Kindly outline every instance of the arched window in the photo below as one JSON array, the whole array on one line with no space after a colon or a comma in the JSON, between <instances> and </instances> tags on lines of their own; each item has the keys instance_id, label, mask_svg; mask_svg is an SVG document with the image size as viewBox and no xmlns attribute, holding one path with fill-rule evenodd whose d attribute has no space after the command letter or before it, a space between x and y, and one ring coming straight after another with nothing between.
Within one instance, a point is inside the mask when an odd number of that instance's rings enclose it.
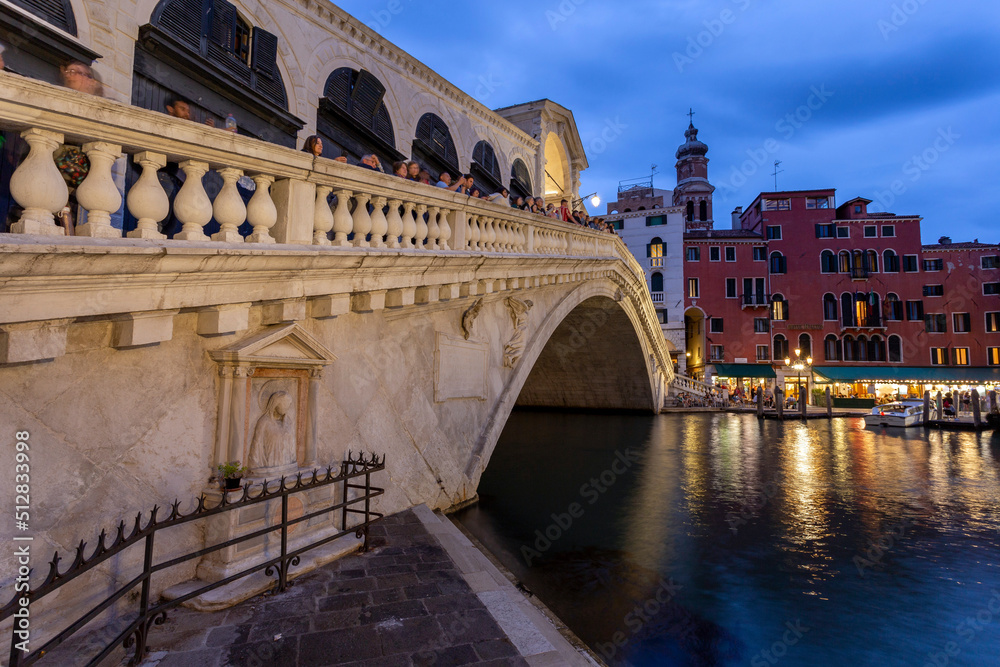
<instances>
[{"instance_id":1,"label":"arched window","mask_svg":"<svg viewBox=\"0 0 1000 667\"><path fill-rule=\"evenodd\" d=\"M903 321L903 304L899 298L895 293L888 293L884 302L884 308L886 315L886 319L890 321Z\"/></svg>"},{"instance_id":2,"label":"arched window","mask_svg":"<svg viewBox=\"0 0 1000 667\"><path fill-rule=\"evenodd\" d=\"M694 221L694 212L695 208L694 206L694 202L689 200L686 205L686 213L687 221L690 222Z\"/></svg>"},{"instance_id":3,"label":"arched window","mask_svg":"<svg viewBox=\"0 0 1000 667\"><path fill-rule=\"evenodd\" d=\"M869 361L882 362L886 361L886 347L885 340L880 336L876 335L871 338L869 345Z\"/></svg>"},{"instance_id":4,"label":"arched window","mask_svg":"<svg viewBox=\"0 0 1000 667\"><path fill-rule=\"evenodd\" d=\"M899 273L900 268L898 255L891 249L886 249L883 254L883 272Z\"/></svg>"},{"instance_id":5,"label":"arched window","mask_svg":"<svg viewBox=\"0 0 1000 667\"><path fill-rule=\"evenodd\" d=\"M773 337L773 359L777 361L779 360L783 360L789 357L789 349L788 342L784 335L778 334Z\"/></svg>"},{"instance_id":6,"label":"arched window","mask_svg":"<svg viewBox=\"0 0 1000 667\"><path fill-rule=\"evenodd\" d=\"M501 173L498 161L493 146L486 141L479 141L475 146L473 152L473 160L470 170L478 187L483 191L489 193L498 192L502 186Z\"/></svg>"},{"instance_id":7,"label":"arched window","mask_svg":"<svg viewBox=\"0 0 1000 667\"><path fill-rule=\"evenodd\" d=\"M663 292L663 288L664 282L662 273L658 272L654 272L651 276L651 292Z\"/></svg>"},{"instance_id":8,"label":"arched window","mask_svg":"<svg viewBox=\"0 0 1000 667\"><path fill-rule=\"evenodd\" d=\"M837 298L832 294L828 293L823 296L823 304L824 320L831 321L835 321L838 319L837 306Z\"/></svg>"},{"instance_id":9,"label":"arched window","mask_svg":"<svg viewBox=\"0 0 1000 667\"><path fill-rule=\"evenodd\" d=\"M317 131L323 142L323 156L330 158L345 156L357 163L367 153L375 153L384 164L390 164L405 157L396 150L393 126L384 100L385 87L374 75L365 70L354 70L348 67L335 69L327 78L317 116Z\"/></svg>"},{"instance_id":10,"label":"arched window","mask_svg":"<svg viewBox=\"0 0 1000 667\"><path fill-rule=\"evenodd\" d=\"M646 210L646 208L645 206L641 206L639 207L638 207L637 211L642 211Z\"/></svg>"},{"instance_id":11,"label":"arched window","mask_svg":"<svg viewBox=\"0 0 1000 667\"><path fill-rule=\"evenodd\" d=\"M850 253L845 250L840 252L838 256L839 262L839 271L842 273L851 273L852 265L851 257Z\"/></svg>"},{"instance_id":12,"label":"arched window","mask_svg":"<svg viewBox=\"0 0 1000 667\"><path fill-rule=\"evenodd\" d=\"M854 300L852 295L848 293L843 293L841 299L842 326L847 327L851 327L855 326L854 306ZM847 340L845 337L845 359L846 357L846 348Z\"/></svg>"},{"instance_id":13,"label":"arched window","mask_svg":"<svg viewBox=\"0 0 1000 667\"><path fill-rule=\"evenodd\" d=\"M877 327L881 326L881 317L880 296L875 292L871 292L866 295L867 307L867 316L865 322L865 326L872 327Z\"/></svg>"},{"instance_id":14,"label":"arched window","mask_svg":"<svg viewBox=\"0 0 1000 667\"><path fill-rule=\"evenodd\" d=\"M783 321L788 319L789 312L788 303L781 293L772 295L770 307L770 311L771 319Z\"/></svg>"},{"instance_id":15,"label":"arched window","mask_svg":"<svg viewBox=\"0 0 1000 667\"><path fill-rule=\"evenodd\" d=\"M526 165L520 158L514 160L511 173L511 180L509 189L513 197L521 197L526 198L532 195L532 190L530 174Z\"/></svg>"},{"instance_id":16,"label":"arched window","mask_svg":"<svg viewBox=\"0 0 1000 667\"><path fill-rule=\"evenodd\" d=\"M416 136L413 142L413 159L419 163L429 172L434 182L443 171L458 174L461 170L459 166L456 148L450 130L444 121L434 113L427 113L422 116L418 122L416 130Z\"/></svg>"},{"instance_id":17,"label":"arched window","mask_svg":"<svg viewBox=\"0 0 1000 667\"><path fill-rule=\"evenodd\" d=\"M800 350L801 358L806 359L812 357L812 351L811 344L812 340L810 334L803 333L799 335L798 344L798 349Z\"/></svg>"},{"instance_id":18,"label":"arched window","mask_svg":"<svg viewBox=\"0 0 1000 667\"><path fill-rule=\"evenodd\" d=\"M821 254L821 273L837 273L837 264L836 257L832 251L828 250L824 250Z\"/></svg>"},{"instance_id":19,"label":"arched window","mask_svg":"<svg viewBox=\"0 0 1000 667\"><path fill-rule=\"evenodd\" d=\"M856 346L857 356L857 361L868 361L869 357L869 348L868 344L869 342L866 336L862 335L857 338Z\"/></svg>"},{"instance_id":20,"label":"arched window","mask_svg":"<svg viewBox=\"0 0 1000 667\"><path fill-rule=\"evenodd\" d=\"M826 361L840 361L841 359L840 342L834 334L828 334L824 340L824 356Z\"/></svg>"},{"instance_id":21,"label":"arched window","mask_svg":"<svg viewBox=\"0 0 1000 667\"><path fill-rule=\"evenodd\" d=\"M783 274L787 273L787 262L785 257L779 252L775 251L770 254L770 259L769 266L771 274Z\"/></svg>"},{"instance_id":22,"label":"arched window","mask_svg":"<svg viewBox=\"0 0 1000 667\"><path fill-rule=\"evenodd\" d=\"M857 361L857 345L853 336L848 335L843 338L843 361Z\"/></svg>"},{"instance_id":23,"label":"arched window","mask_svg":"<svg viewBox=\"0 0 1000 667\"><path fill-rule=\"evenodd\" d=\"M700 221L708 221L708 206L707 201L702 200L699 205L699 217Z\"/></svg>"},{"instance_id":24,"label":"arched window","mask_svg":"<svg viewBox=\"0 0 1000 667\"><path fill-rule=\"evenodd\" d=\"M663 259L665 252L665 245L660 237L654 237L647 246L647 256L649 259L650 267L663 267Z\"/></svg>"},{"instance_id":25,"label":"arched window","mask_svg":"<svg viewBox=\"0 0 1000 667\"><path fill-rule=\"evenodd\" d=\"M899 335L893 335L888 338L888 361L894 363L898 363L902 362L901 339Z\"/></svg>"},{"instance_id":26,"label":"arched window","mask_svg":"<svg viewBox=\"0 0 1000 667\"><path fill-rule=\"evenodd\" d=\"M873 250L869 250L867 253L867 257L866 268L871 272L879 272L879 256L877 252Z\"/></svg>"}]
</instances>

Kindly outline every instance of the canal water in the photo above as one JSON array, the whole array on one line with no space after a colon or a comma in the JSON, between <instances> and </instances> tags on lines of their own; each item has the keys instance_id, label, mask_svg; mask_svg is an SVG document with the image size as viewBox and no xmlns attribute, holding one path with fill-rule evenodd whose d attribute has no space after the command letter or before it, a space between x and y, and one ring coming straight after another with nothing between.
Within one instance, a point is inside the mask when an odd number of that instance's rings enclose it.
<instances>
[{"instance_id":1,"label":"canal water","mask_svg":"<svg viewBox=\"0 0 1000 667\"><path fill-rule=\"evenodd\" d=\"M479 485L480 502L455 516L582 639L611 665L838 665L964 666L1000 665L1000 437L991 434L866 428L861 419L761 422L752 415L712 414L629 416L514 412Z\"/></svg>"}]
</instances>

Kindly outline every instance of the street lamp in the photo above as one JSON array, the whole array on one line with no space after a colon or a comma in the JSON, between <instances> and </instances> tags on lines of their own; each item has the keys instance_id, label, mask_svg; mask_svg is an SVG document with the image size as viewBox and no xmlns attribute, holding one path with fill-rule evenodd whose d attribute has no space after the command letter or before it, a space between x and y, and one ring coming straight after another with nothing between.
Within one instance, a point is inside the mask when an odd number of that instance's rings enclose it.
<instances>
[{"instance_id":1,"label":"street lamp","mask_svg":"<svg viewBox=\"0 0 1000 667\"><path fill-rule=\"evenodd\" d=\"M795 349L795 359L794 363L790 358L786 357L785 362L786 366L797 371L797 386L801 388L802 377L803 371L811 367L813 361L811 357L807 357L804 361L801 358L801 349ZM796 400L799 400L798 396Z\"/></svg>"},{"instance_id":2,"label":"street lamp","mask_svg":"<svg viewBox=\"0 0 1000 667\"><path fill-rule=\"evenodd\" d=\"M585 199L590 198L590 202L594 208L600 207L601 200L596 192L573 200L573 205L583 202Z\"/></svg>"}]
</instances>

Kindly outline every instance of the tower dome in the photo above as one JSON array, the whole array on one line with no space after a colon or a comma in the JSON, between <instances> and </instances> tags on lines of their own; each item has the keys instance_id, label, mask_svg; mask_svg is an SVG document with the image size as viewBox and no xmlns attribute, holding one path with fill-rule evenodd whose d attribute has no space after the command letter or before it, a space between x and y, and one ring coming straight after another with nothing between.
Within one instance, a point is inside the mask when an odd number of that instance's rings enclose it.
<instances>
[{"instance_id":1,"label":"tower dome","mask_svg":"<svg viewBox=\"0 0 1000 667\"><path fill-rule=\"evenodd\" d=\"M689 157L703 157L707 154L708 146L697 139L698 130L691 123L685 133L686 142L679 147L676 153L676 158L679 160Z\"/></svg>"}]
</instances>

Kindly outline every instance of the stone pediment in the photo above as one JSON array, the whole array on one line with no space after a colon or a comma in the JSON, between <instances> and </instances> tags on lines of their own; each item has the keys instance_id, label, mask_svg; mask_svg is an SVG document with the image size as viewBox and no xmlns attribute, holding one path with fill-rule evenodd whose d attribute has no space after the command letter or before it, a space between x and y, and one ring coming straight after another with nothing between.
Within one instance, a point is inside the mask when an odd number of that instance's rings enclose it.
<instances>
[{"instance_id":1,"label":"stone pediment","mask_svg":"<svg viewBox=\"0 0 1000 667\"><path fill-rule=\"evenodd\" d=\"M287 324L270 327L227 347L211 352L210 355L216 362L242 365L247 364L257 366L305 368L327 366L338 358L316 338L297 324Z\"/></svg>"}]
</instances>

